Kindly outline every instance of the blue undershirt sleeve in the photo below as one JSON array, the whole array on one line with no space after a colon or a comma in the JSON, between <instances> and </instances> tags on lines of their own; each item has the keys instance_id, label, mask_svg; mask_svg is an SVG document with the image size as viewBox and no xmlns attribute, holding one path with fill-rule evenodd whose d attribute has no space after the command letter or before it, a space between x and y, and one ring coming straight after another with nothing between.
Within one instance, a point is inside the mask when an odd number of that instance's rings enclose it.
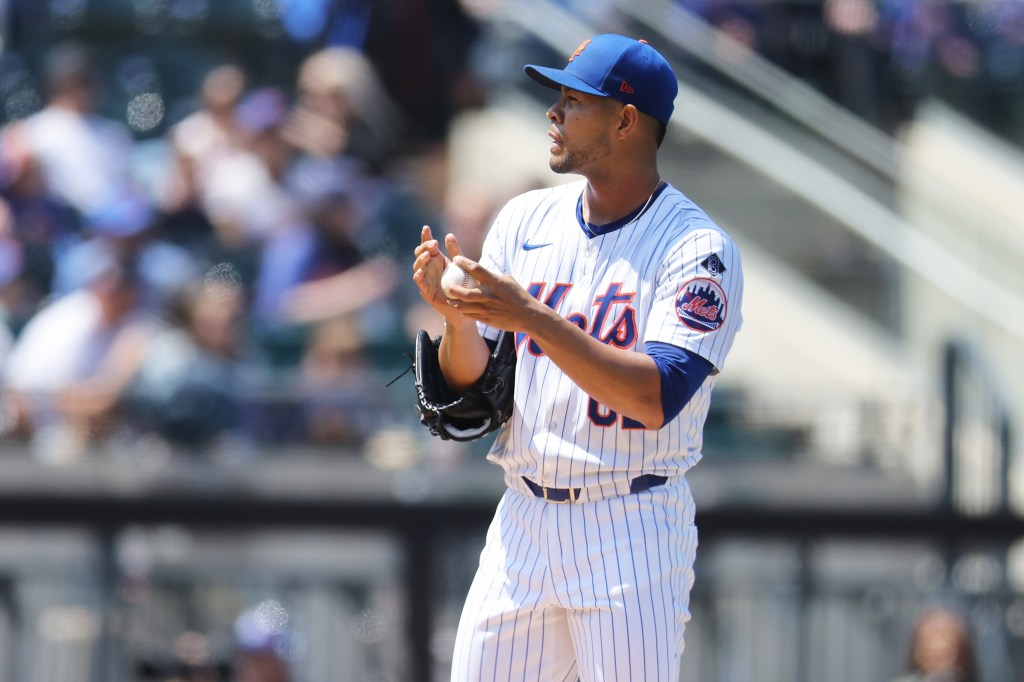
<instances>
[{"instance_id":1,"label":"blue undershirt sleeve","mask_svg":"<svg viewBox=\"0 0 1024 682\"><path fill-rule=\"evenodd\" d=\"M662 404L665 424L675 418L696 392L713 369L712 363L697 354L673 345L659 342L646 342L644 346L644 352L655 361L661 378Z\"/></svg>"}]
</instances>

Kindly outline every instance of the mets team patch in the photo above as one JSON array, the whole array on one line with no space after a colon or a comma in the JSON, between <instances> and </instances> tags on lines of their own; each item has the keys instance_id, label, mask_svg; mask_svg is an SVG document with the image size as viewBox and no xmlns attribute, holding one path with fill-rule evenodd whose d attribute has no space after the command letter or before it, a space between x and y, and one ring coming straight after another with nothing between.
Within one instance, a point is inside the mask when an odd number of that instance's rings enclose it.
<instances>
[{"instance_id":1,"label":"mets team patch","mask_svg":"<svg viewBox=\"0 0 1024 682\"><path fill-rule=\"evenodd\" d=\"M727 303L725 292L717 282L709 278L694 278L684 284L680 289L676 299L676 313L681 322L691 329L700 332L710 332L719 329L726 319Z\"/></svg>"}]
</instances>

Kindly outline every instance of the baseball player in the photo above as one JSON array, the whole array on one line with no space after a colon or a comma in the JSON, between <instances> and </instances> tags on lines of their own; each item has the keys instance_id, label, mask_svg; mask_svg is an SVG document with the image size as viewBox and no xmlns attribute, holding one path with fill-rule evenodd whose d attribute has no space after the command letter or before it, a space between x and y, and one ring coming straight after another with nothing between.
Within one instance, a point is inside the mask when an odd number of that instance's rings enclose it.
<instances>
[{"instance_id":1,"label":"baseball player","mask_svg":"<svg viewBox=\"0 0 1024 682\"><path fill-rule=\"evenodd\" d=\"M660 177L656 157L678 94L676 77L666 60L646 42L617 35L598 35L578 46L563 69L526 65L526 75L557 92L557 100L548 110L551 169L583 176L581 181L519 195L502 208L488 234L479 263L462 256L456 238L445 236L445 251L479 283L443 294L438 283L448 260L427 226L415 251L413 276L422 296L445 320L438 356L445 380L456 391L470 391L487 366L491 340L502 330L516 333L514 410L496 438L487 458L502 468L508 488L499 503L459 625L452 669L453 681L678 681L697 539L693 500L684 474L701 459L702 431L714 382L741 324L742 273L740 255L730 238L698 206Z\"/></svg>"}]
</instances>

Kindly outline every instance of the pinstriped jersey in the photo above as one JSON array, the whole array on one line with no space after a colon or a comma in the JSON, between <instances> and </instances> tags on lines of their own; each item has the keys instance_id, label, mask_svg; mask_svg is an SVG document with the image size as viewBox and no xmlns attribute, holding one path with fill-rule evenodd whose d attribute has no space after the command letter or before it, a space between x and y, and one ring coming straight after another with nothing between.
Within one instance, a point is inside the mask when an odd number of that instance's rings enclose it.
<instances>
[{"instance_id":1,"label":"pinstriped jersey","mask_svg":"<svg viewBox=\"0 0 1024 682\"><path fill-rule=\"evenodd\" d=\"M681 475L701 459L702 434L713 386L741 323L743 278L739 252L729 236L700 208L671 185L665 186L639 215L619 228L594 236L581 222L580 203L585 181L525 193L503 206L485 240L481 264L490 270L511 275L535 297L597 339L627 352L643 352L644 342L665 342L701 355L716 367L678 415L658 430L645 429L643 425L596 402L548 359L541 347L523 333L517 334L517 366L514 413L496 439L487 457L513 476L525 476L548 487L582 487L631 479L641 474ZM483 334L492 339L498 331L483 327Z\"/></svg>"}]
</instances>

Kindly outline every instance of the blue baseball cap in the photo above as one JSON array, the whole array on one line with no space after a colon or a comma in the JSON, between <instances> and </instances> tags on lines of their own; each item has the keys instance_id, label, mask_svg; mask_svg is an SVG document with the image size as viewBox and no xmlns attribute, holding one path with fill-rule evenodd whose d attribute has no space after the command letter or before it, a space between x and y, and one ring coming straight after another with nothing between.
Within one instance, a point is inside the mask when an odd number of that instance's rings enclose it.
<instances>
[{"instance_id":1,"label":"blue baseball cap","mask_svg":"<svg viewBox=\"0 0 1024 682\"><path fill-rule=\"evenodd\" d=\"M573 52L564 70L527 64L524 68L525 73L540 84L553 89L564 87L593 95L612 98L627 104L632 104L640 111L664 123L668 123L674 108L674 101L678 92L678 84L675 74L665 58L645 41L614 34L601 34L585 41Z\"/></svg>"}]
</instances>

